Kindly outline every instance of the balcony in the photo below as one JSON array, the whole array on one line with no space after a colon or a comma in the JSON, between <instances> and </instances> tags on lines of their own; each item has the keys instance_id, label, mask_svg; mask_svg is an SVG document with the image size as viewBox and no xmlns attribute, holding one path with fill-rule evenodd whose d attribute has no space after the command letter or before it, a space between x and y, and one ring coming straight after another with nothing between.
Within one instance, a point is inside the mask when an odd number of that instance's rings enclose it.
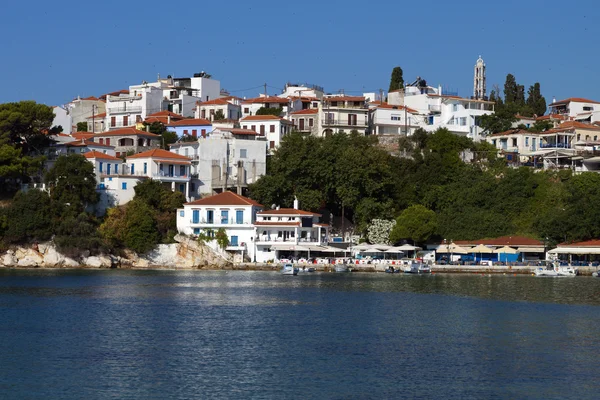
<instances>
[{"instance_id":1,"label":"balcony","mask_svg":"<svg viewBox=\"0 0 600 400\"><path fill-rule=\"evenodd\" d=\"M252 227L253 229L253 224L246 222L242 222L238 223L235 218L231 218L225 221L225 222L216 216L215 220L209 221L205 219L200 219L196 221L192 219L188 220L190 224L195 226L200 225L205 225L211 227L230 227L228 228L235 227Z\"/></svg>"},{"instance_id":2,"label":"balcony","mask_svg":"<svg viewBox=\"0 0 600 400\"><path fill-rule=\"evenodd\" d=\"M123 113L141 113L142 111L142 107L140 106L131 106L127 107L112 107L108 109L108 113L110 114Z\"/></svg>"},{"instance_id":3,"label":"balcony","mask_svg":"<svg viewBox=\"0 0 600 400\"><path fill-rule=\"evenodd\" d=\"M428 109L430 112L434 112L439 113L441 112L441 105L434 105L430 104L428 107Z\"/></svg>"},{"instance_id":4,"label":"balcony","mask_svg":"<svg viewBox=\"0 0 600 400\"><path fill-rule=\"evenodd\" d=\"M152 175L154 179L157 179L163 181L169 181L186 182L190 180L190 175L188 174L181 175L177 174L171 174L164 172L158 172L160 173L155 173Z\"/></svg>"},{"instance_id":5,"label":"balcony","mask_svg":"<svg viewBox=\"0 0 600 400\"><path fill-rule=\"evenodd\" d=\"M351 127L364 128L368 126L368 121L352 121L355 123L351 123L346 119L331 119L327 118L323 120L323 126L344 126Z\"/></svg>"},{"instance_id":6,"label":"balcony","mask_svg":"<svg viewBox=\"0 0 600 400\"><path fill-rule=\"evenodd\" d=\"M571 144L567 143L562 143L558 142L560 143L541 143L539 147L541 148L548 149L546 148L552 149L556 148L561 149L572 149Z\"/></svg>"}]
</instances>

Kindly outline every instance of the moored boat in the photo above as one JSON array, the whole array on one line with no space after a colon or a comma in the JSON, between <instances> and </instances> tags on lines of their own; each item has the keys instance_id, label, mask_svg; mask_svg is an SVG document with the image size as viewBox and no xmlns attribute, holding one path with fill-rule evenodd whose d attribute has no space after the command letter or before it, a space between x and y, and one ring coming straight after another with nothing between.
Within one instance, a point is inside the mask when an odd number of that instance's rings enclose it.
<instances>
[{"instance_id":1,"label":"moored boat","mask_svg":"<svg viewBox=\"0 0 600 400\"><path fill-rule=\"evenodd\" d=\"M337 272L350 272L350 269L347 264L336 264L334 268L334 271Z\"/></svg>"},{"instance_id":2,"label":"moored boat","mask_svg":"<svg viewBox=\"0 0 600 400\"><path fill-rule=\"evenodd\" d=\"M284 264L281 270L281 274L284 275L297 275L299 271L299 268L293 266L293 264L289 264L287 263L285 264Z\"/></svg>"},{"instance_id":3,"label":"moored boat","mask_svg":"<svg viewBox=\"0 0 600 400\"><path fill-rule=\"evenodd\" d=\"M592 275L594 277L600 277L600 275L599 271L595 271L597 272L593 272Z\"/></svg>"},{"instance_id":4,"label":"moored boat","mask_svg":"<svg viewBox=\"0 0 600 400\"><path fill-rule=\"evenodd\" d=\"M554 263L549 263L544 267L535 268L534 272L535 276L542 277L573 277L578 274L578 270L570 266L562 266L557 262L552 262Z\"/></svg>"},{"instance_id":5,"label":"moored boat","mask_svg":"<svg viewBox=\"0 0 600 400\"><path fill-rule=\"evenodd\" d=\"M427 274L431 273L431 269L429 265L422 263L421 262L418 268L418 273L421 274Z\"/></svg>"}]
</instances>

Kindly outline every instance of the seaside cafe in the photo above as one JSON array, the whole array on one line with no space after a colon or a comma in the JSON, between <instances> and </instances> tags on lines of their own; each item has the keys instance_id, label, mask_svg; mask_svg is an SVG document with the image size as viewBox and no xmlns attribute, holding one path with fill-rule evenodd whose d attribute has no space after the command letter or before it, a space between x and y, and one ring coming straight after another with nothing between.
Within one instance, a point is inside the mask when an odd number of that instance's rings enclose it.
<instances>
[{"instance_id":1,"label":"seaside cafe","mask_svg":"<svg viewBox=\"0 0 600 400\"><path fill-rule=\"evenodd\" d=\"M474 262L478 263L488 261L494 262L517 263L523 263L539 261L545 259L545 247L543 242L538 240L519 236L505 236L493 239L486 239L454 241L446 241L439 244L435 247L436 253L436 258L437 262L448 261Z\"/></svg>"},{"instance_id":2,"label":"seaside cafe","mask_svg":"<svg viewBox=\"0 0 600 400\"><path fill-rule=\"evenodd\" d=\"M600 265L600 239L569 243L561 243L554 249L548 251L549 257L557 258L564 261L568 261L572 265L580 265L578 266L589 265L596 266Z\"/></svg>"}]
</instances>

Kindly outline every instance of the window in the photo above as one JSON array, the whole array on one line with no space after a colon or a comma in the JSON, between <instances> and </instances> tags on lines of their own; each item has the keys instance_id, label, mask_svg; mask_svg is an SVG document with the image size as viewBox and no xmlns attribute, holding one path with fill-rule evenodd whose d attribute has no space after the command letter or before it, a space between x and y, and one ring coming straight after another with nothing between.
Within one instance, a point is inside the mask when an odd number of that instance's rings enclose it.
<instances>
[{"instance_id":1,"label":"window","mask_svg":"<svg viewBox=\"0 0 600 400\"><path fill-rule=\"evenodd\" d=\"M143 167L144 174L147 174L147 163L145 163L144 162Z\"/></svg>"},{"instance_id":2,"label":"window","mask_svg":"<svg viewBox=\"0 0 600 400\"><path fill-rule=\"evenodd\" d=\"M238 246L238 236L231 236L230 245L233 246Z\"/></svg>"},{"instance_id":3,"label":"window","mask_svg":"<svg viewBox=\"0 0 600 400\"><path fill-rule=\"evenodd\" d=\"M457 112L458 110L458 104L453 104L452 106L452 110L453 112Z\"/></svg>"},{"instance_id":4,"label":"window","mask_svg":"<svg viewBox=\"0 0 600 400\"><path fill-rule=\"evenodd\" d=\"M181 216L179 217L184 217L185 215L185 211L183 210L181 210L179 214Z\"/></svg>"},{"instance_id":5,"label":"window","mask_svg":"<svg viewBox=\"0 0 600 400\"><path fill-rule=\"evenodd\" d=\"M211 224L214 223L214 211L212 210L207 210L207 223Z\"/></svg>"},{"instance_id":6,"label":"window","mask_svg":"<svg viewBox=\"0 0 600 400\"><path fill-rule=\"evenodd\" d=\"M401 116L397 114L392 114L391 116L391 120L394 121L399 121L401 120Z\"/></svg>"},{"instance_id":7,"label":"window","mask_svg":"<svg viewBox=\"0 0 600 400\"><path fill-rule=\"evenodd\" d=\"M243 125L242 127L243 129L247 129L247 125Z\"/></svg>"},{"instance_id":8,"label":"window","mask_svg":"<svg viewBox=\"0 0 600 400\"><path fill-rule=\"evenodd\" d=\"M243 210L236 210L236 224L243 224Z\"/></svg>"},{"instance_id":9,"label":"window","mask_svg":"<svg viewBox=\"0 0 600 400\"><path fill-rule=\"evenodd\" d=\"M201 131L201 135L204 139L206 136L206 129L202 129Z\"/></svg>"},{"instance_id":10,"label":"window","mask_svg":"<svg viewBox=\"0 0 600 400\"><path fill-rule=\"evenodd\" d=\"M260 134L263 135L265 134L265 127L266 126L262 125L260 127Z\"/></svg>"},{"instance_id":11,"label":"window","mask_svg":"<svg viewBox=\"0 0 600 400\"><path fill-rule=\"evenodd\" d=\"M205 119L206 117L206 111L207 110L203 109L201 111L201 118Z\"/></svg>"},{"instance_id":12,"label":"window","mask_svg":"<svg viewBox=\"0 0 600 400\"><path fill-rule=\"evenodd\" d=\"M200 222L200 219L199 214L200 216L200 211L198 210L193 210L192 217L192 223L196 224Z\"/></svg>"},{"instance_id":13,"label":"window","mask_svg":"<svg viewBox=\"0 0 600 400\"><path fill-rule=\"evenodd\" d=\"M255 125L251 125L251 130L256 132L256 126Z\"/></svg>"},{"instance_id":14,"label":"window","mask_svg":"<svg viewBox=\"0 0 600 400\"><path fill-rule=\"evenodd\" d=\"M594 136L593 139L595 141L597 141L597 136Z\"/></svg>"},{"instance_id":15,"label":"window","mask_svg":"<svg viewBox=\"0 0 600 400\"><path fill-rule=\"evenodd\" d=\"M357 115L355 114L348 114L348 125L353 126L357 125Z\"/></svg>"},{"instance_id":16,"label":"window","mask_svg":"<svg viewBox=\"0 0 600 400\"><path fill-rule=\"evenodd\" d=\"M247 158L247 149L240 149L240 154L239 158Z\"/></svg>"},{"instance_id":17,"label":"window","mask_svg":"<svg viewBox=\"0 0 600 400\"><path fill-rule=\"evenodd\" d=\"M270 133L274 133L275 131L275 125L270 125Z\"/></svg>"},{"instance_id":18,"label":"window","mask_svg":"<svg viewBox=\"0 0 600 400\"><path fill-rule=\"evenodd\" d=\"M512 141L512 147L517 147L518 143L517 145L517 138L513 138Z\"/></svg>"},{"instance_id":19,"label":"window","mask_svg":"<svg viewBox=\"0 0 600 400\"><path fill-rule=\"evenodd\" d=\"M197 131L198 130L194 129L192 131L192 137L196 138L197 136Z\"/></svg>"},{"instance_id":20,"label":"window","mask_svg":"<svg viewBox=\"0 0 600 400\"><path fill-rule=\"evenodd\" d=\"M275 143L274 141L270 141L269 143L269 147L270 149L274 149L275 147Z\"/></svg>"},{"instance_id":21,"label":"window","mask_svg":"<svg viewBox=\"0 0 600 400\"><path fill-rule=\"evenodd\" d=\"M102 138L99 139L99 144L104 144L104 139Z\"/></svg>"},{"instance_id":22,"label":"window","mask_svg":"<svg viewBox=\"0 0 600 400\"><path fill-rule=\"evenodd\" d=\"M183 132L184 135L188 135L188 130L186 129L184 129Z\"/></svg>"},{"instance_id":23,"label":"window","mask_svg":"<svg viewBox=\"0 0 600 400\"><path fill-rule=\"evenodd\" d=\"M583 111L592 111L593 109L593 107L589 106L583 106Z\"/></svg>"},{"instance_id":24,"label":"window","mask_svg":"<svg viewBox=\"0 0 600 400\"><path fill-rule=\"evenodd\" d=\"M107 165L107 174L110 175L111 173L111 165L109 162Z\"/></svg>"},{"instance_id":25,"label":"window","mask_svg":"<svg viewBox=\"0 0 600 400\"><path fill-rule=\"evenodd\" d=\"M244 108L244 113L247 114L249 113L249 108L245 107L247 108Z\"/></svg>"},{"instance_id":26,"label":"window","mask_svg":"<svg viewBox=\"0 0 600 400\"><path fill-rule=\"evenodd\" d=\"M116 125L116 117L112 116L114 117L111 117L111 127L115 127Z\"/></svg>"},{"instance_id":27,"label":"window","mask_svg":"<svg viewBox=\"0 0 600 400\"><path fill-rule=\"evenodd\" d=\"M105 142L106 145L110 146L110 138L107 138Z\"/></svg>"},{"instance_id":28,"label":"window","mask_svg":"<svg viewBox=\"0 0 600 400\"><path fill-rule=\"evenodd\" d=\"M525 140L525 146L529 146L529 137L526 137Z\"/></svg>"},{"instance_id":29,"label":"window","mask_svg":"<svg viewBox=\"0 0 600 400\"><path fill-rule=\"evenodd\" d=\"M103 171L103 162L99 162L99 172L102 173Z\"/></svg>"},{"instance_id":30,"label":"window","mask_svg":"<svg viewBox=\"0 0 600 400\"><path fill-rule=\"evenodd\" d=\"M313 118L309 118L309 127L313 127L314 125L314 120Z\"/></svg>"},{"instance_id":31,"label":"window","mask_svg":"<svg viewBox=\"0 0 600 400\"><path fill-rule=\"evenodd\" d=\"M227 224L228 222L228 210L221 210L221 224Z\"/></svg>"},{"instance_id":32,"label":"window","mask_svg":"<svg viewBox=\"0 0 600 400\"><path fill-rule=\"evenodd\" d=\"M180 169L179 174L181 177L185 177L186 175L186 166L184 165L180 165Z\"/></svg>"},{"instance_id":33,"label":"window","mask_svg":"<svg viewBox=\"0 0 600 400\"><path fill-rule=\"evenodd\" d=\"M128 126L128 116L123 116L123 126Z\"/></svg>"},{"instance_id":34,"label":"window","mask_svg":"<svg viewBox=\"0 0 600 400\"><path fill-rule=\"evenodd\" d=\"M141 115L136 115L136 123L141 123L142 121Z\"/></svg>"},{"instance_id":35,"label":"window","mask_svg":"<svg viewBox=\"0 0 600 400\"><path fill-rule=\"evenodd\" d=\"M200 230L202 229L198 228L194 228L193 230L193 234L198 235L200 234Z\"/></svg>"},{"instance_id":36,"label":"window","mask_svg":"<svg viewBox=\"0 0 600 400\"><path fill-rule=\"evenodd\" d=\"M461 117L460 120L460 126L466 126L466 117Z\"/></svg>"},{"instance_id":37,"label":"window","mask_svg":"<svg viewBox=\"0 0 600 400\"><path fill-rule=\"evenodd\" d=\"M127 190L127 184L126 182L122 182L122 190Z\"/></svg>"}]
</instances>

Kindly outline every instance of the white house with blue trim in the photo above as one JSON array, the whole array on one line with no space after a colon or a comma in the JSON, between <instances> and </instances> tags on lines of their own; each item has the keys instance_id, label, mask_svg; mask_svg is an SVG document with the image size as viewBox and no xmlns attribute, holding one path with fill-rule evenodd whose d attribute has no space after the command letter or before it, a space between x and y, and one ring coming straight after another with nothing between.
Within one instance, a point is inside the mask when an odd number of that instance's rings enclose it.
<instances>
[{"instance_id":1,"label":"white house with blue trim","mask_svg":"<svg viewBox=\"0 0 600 400\"><path fill-rule=\"evenodd\" d=\"M212 125L210 121L202 118L196 119L185 119L177 121L174 121L166 125L166 130L172 132L176 133L179 138L205 138L212 130Z\"/></svg>"},{"instance_id":2,"label":"white house with blue trim","mask_svg":"<svg viewBox=\"0 0 600 400\"><path fill-rule=\"evenodd\" d=\"M230 191L226 191L219 194L184 204L182 209L177 210L177 228L179 232L188 235L197 235L201 233L213 235L222 227L225 231L229 239L229 245L225 250L240 254L242 258L254 260L255 250L255 229L254 224L257 213L263 210L263 206L255 201ZM216 240L206 243L216 249Z\"/></svg>"}]
</instances>

